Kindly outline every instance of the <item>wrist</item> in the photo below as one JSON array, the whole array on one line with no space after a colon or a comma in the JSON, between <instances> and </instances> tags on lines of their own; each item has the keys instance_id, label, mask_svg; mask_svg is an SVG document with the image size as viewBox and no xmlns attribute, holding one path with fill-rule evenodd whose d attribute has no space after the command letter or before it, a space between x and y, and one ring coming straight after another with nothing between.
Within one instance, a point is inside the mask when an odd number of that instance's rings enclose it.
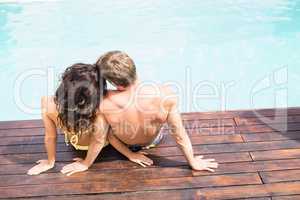
<instances>
[{"instance_id":1,"label":"wrist","mask_svg":"<svg viewBox=\"0 0 300 200\"><path fill-rule=\"evenodd\" d=\"M92 163L85 159L85 161L84 159L81 163L84 165L88 168L93 164L94 163Z\"/></svg>"},{"instance_id":2,"label":"wrist","mask_svg":"<svg viewBox=\"0 0 300 200\"><path fill-rule=\"evenodd\" d=\"M195 164L195 159L193 155L192 159L191 157L188 162L191 167L193 167Z\"/></svg>"},{"instance_id":3,"label":"wrist","mask_svg":"<svg viewBox=\"0 0 300 200\"><path fill-rule=\"evenodd\" d=\"M130 152L132 151L128 152L127 152L125 156L129 159L129 158L133 157L134 153L135 152Z\"/></svg>"},{"instance_id":4,"label":"wrist","mask_svg":"<svg viewBox=\"0 0 300 200\"><path fill-rule=\"evenodd\" d=\"M55 162L55 160L48 160L48 164L52 166L54 166Z\"/></svg>"}]
</instances>

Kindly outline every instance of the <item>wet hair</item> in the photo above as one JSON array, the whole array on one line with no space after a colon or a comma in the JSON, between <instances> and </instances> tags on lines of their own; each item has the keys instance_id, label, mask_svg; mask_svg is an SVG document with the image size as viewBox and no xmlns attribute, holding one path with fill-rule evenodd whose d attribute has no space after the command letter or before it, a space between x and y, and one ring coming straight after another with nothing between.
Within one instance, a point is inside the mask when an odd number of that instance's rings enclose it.
<instances>
[{"instance_id":1,"label":"wet hair","mask_svg":"<svg viewBox=\"0 0 300 200\"><path fill-rule=\"evenodd\" d=\"M71 132L80 135L80 134L94 131L94 123L96 118L96 114L101 101L103 97L106 93L106 82L104 78L102 78L101 71L93 65L80 63L77 63L67 68L64 72L61 77L61 82L55 93L54 101L56 105L58 112L58 124L60 128L67 132Z\"/></svg>"},{"instance_id":2,"label":"wet hair","mask_svg":"<svg viewBox=\"0 0 300 200\"><path fill-rule=\"evenodd\" d=\"M106 53L99 58L96 63L97 68L101 68L102 73L104 78L116 86L121 86L126 87L134 83L136 79L136 68L135 64L131 58L125 53L121 51L111 51Z\"/></svg>"}]
</instances>

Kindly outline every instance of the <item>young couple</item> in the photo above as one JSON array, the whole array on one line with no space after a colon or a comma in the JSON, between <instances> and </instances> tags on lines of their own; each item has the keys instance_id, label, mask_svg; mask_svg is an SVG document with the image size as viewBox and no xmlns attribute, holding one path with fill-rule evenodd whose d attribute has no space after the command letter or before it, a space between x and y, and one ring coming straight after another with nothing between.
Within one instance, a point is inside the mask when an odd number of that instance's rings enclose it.
<instances>
[{"instance_id":1,"label":"young couple","mask_svg":"<svg viewBox=\"0 0 300 200\"><path fill-rule=\"evenodd\" d=\"M91 166L102 149L109 143L116 149L130 160L144 167L152 165L153 161L141 152L133 152L131 147L139 145L140 149L153 147L160 142L163 136L160 130L163 124L167 122L171 134L182 151L191 168L195 170L205 170L212 171L219 166L214 159L203 159L203 156L194 156L191 142L184 128L180 114L177 109L178 103L176 96L168 87L162 85L146 84L139 82L136 72L136 68L133 61L126 53L119 51L112 51L104 54L94 65L78 63L68 67L62 75L61 82L53 97L43 97L41 101L42 109L42 117L45 128L45 146L48 157L46 160L41 160L37 161L37 165L28 170L28 175L36 175L46 171L54 167L56 156L56 147L57 129L60 128L65 135L65 140L79 150L87 150L86 159L74 158L74 162L63 167L61 172L69 176L74 173L85 171ZM106 85L106 80L115 86L117 90L107 90Z\"/></svg>"}]
</instances>

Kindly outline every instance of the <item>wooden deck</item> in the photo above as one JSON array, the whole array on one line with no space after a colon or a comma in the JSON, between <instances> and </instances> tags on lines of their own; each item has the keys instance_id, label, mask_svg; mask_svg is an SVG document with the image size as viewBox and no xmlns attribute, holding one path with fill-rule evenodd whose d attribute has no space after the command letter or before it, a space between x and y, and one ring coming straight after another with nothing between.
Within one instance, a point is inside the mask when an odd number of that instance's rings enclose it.
<instances>
[{"instance_id":1,"label":"wooden deck","mask_svg":"<svg viewBox=\"0 0 300 200\"><path fill-rule=\"evenodd\" d=\"M253 111L243 111L200 113L191 113L183 114L184 123L191 137L195 153L203 155L207 158L215 158L220 164L215 173L192 171L187 165L184 158L172 139L168 135L158 148L149 150L150 156L155 162L154 167L142 168L128 161L117 152L110 147L106 148L97 162L86 172L67 177L60 173L61 167L70 162L72 158L78 155L84 156L82 152L77 152L65 145L61 134L58 141L57 163L55 169L38 176L27 176L26 172L36 160L46 158L43 142L43 127L40 120L26 121L0 122L0 199L16 198L65 200L118 199L169 199L197 199L201 200L210 199L244 199L275 200L300 199L300 108L289 108L287 120L288 126L288 131L279 132L276 127L282 127L285 123L284 112L279 112L276 121L271 121L268 126L258 118ZM275 114L274 110L270 109L257 111L268 119L273 119Z\"/></svg>"}]
</instances>

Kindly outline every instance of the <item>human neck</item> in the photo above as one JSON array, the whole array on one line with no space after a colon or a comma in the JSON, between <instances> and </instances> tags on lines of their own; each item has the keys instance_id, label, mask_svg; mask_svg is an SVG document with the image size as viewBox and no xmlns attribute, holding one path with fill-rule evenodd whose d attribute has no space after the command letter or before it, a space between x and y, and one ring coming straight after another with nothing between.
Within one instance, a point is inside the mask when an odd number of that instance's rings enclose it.
<instances>
[{"instance_id":1,"label":"human neck","mask_svg":"<svg viewBox=\"0 0 300 200\"><path fill-rule=\"evenodd\" d=\"M126 87L120 86L118 86L115 88L119 91L127 91L136 89L137 85L138 87L139 81L137 78L134 83Z\"/></svg>"}]
</instances>

